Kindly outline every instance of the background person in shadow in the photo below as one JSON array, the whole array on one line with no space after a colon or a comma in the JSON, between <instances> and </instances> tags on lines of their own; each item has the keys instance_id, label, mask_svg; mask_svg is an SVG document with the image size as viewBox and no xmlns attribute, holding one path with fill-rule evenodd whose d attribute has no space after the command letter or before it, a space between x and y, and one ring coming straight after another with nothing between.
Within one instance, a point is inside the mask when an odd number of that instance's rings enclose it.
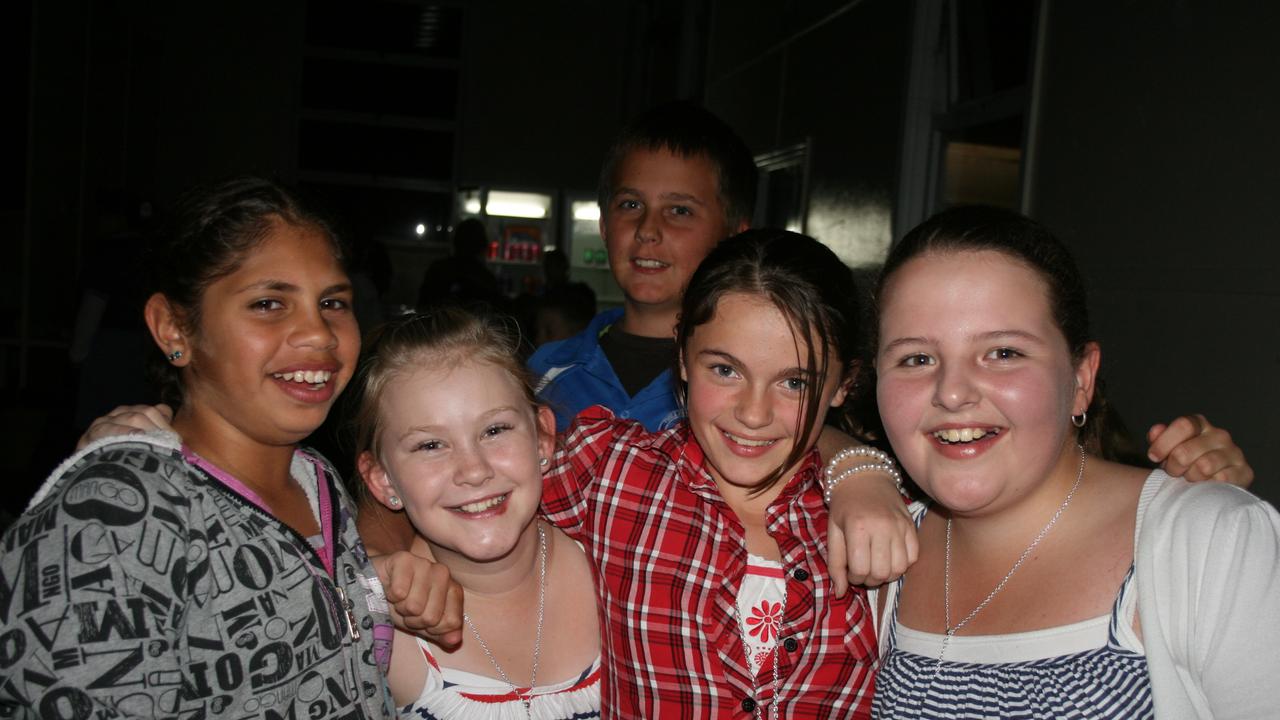
<instances>
[{"instance_id":1,"label":"background person in shadow","mask_svg":"<svg viewBox=\"0 0 1280 720\"><path fill-rule=\"evenodd\" d=\"M567 255L559 249L547 251L543 257L545 283L542 295L537 299L533 329L533 337L535 346L568 338L584 330L596 314L596 295L588 284L581 282L572 282L569 278L570 269Z\"/></svg>"},{"instance_id":2,"label":"background person in shadow","mask_svg":"<svg viewBox=\"0 0 1280 720\"><path fill-rule=\"evenodd\" d=\"M482 220L470 218L460 222L453 232L453 255L433 262L425 273L420 287L417 308L421 310L446 302L461 304L485 303L499 309L503 307L502 298L497 279L493 273L485 264L485 255L488 244L487 232Z\"/></svg>"}]
</instances>

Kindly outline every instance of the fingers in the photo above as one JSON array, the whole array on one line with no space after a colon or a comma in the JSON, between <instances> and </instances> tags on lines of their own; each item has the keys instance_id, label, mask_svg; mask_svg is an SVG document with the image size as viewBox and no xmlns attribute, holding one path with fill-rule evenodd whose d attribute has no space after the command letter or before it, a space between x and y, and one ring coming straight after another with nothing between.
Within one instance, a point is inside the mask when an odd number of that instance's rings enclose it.
<instances>
[{"instance_id":1,"label":"fingers","mask_svg":"<svg viewBox=\"0 0 1280 720\"><path fill-rule=\"evenodd\" d=\"M869 530L866 524L860 523L853 528L849 538L848 557L848 582L852 585L866 585L873 573L872 569L876 563L874 557L876 551L874 539L877 534L873 531Z\"/></svg>"},{"instance_id":2,"label":"fingers","mask_svg":"<svg viewBox=\"0 0 1280 720\"><path fill-rule=\"evenodd\" d=\"M1153 440L1150 456L1170 475L1193 481L1216 481L1247 487L1253 482L1254 474L1245 457L1243 450L1236 445L1227 431L1213 426L1203 415L1180 417L1157 434L1157 427L1152 427Z\"/></svg>"},{"instance_id":3,"label":"fingers","mask_svg":"<svg viewBox=\"0 0 1280 720\"><path fill-rule=\"evenodd\" d=\"M1254 477L1253 471L1245 459L1243 453L1238 447L1231 445L1230 447L1207 449L1201 454L1191 457L1195 450L1184 451L1176 449L1162 466L1169 475L1180 476L1192 482L1207 481L1223 482L1247 488L1251 483Z\"/></svg>"},{"instance_id":4,"label":"fingers","mask_svg":"<svg viewBox=\"0 0 1280 720\"><path fill-rule=\"evenodd\" d=\"M830 526L828 534L828 570L830 574L835 597L841 598L850 587L846 570L847 566L847 560L844 536L838 527Z\"/></svg>"},{"instance_id":5,"label":"fingers","mask_svg":"<svg viewBox=\"0 0 1280 720\"><path fill-rule=\"evenodd\" d=\"M446 646L453 646L461 641L460 629L462 625L463 597L462 588L451 578L447 567L404 551L380 558L381 562L376 562L394 623L398 629Z\"/></svg>"},{"instance_id":6,"label":"fingers","mask_svg":"<svg viewBox=\"0 0 1280 720\"><path fill-rule=\"evenodd\" d=\"M913 520L909 520L910 530L904 534L904 542L906 555L904 564L901 570L898 574L901 576L913 565L918 561L919 555L919 535L918 530Z\"/></svg>"},{"instance_id":7,"label":"fingers","mask_svg":"<svg viewBox=\"0 0 1280 720\"><path fill-rule=\"evenodd\" d=\"M171 430L171 423L173 419L174 413L173 409L166 404L163 403L152 406L144 406L143 414L158 429Z\"/></svg>"},{"instance_id":8,"label":"fingers","mask_svg":"<svg viewBox=\"0 0 1280 720\"><path fill-rule=\"evenodd\" d=\"M1179 417L1167 425L1154 425L1148 433L1148 438L1150 445L1148 456L1153 462L1164 463L1174 449L1200 435L1203 428L1207 426L1207 421L1200 415Z\"/></svg>"},{"instance_id":9,"label":"fingers","mask_svg":"<svg viewBox=\"0 0 1280 720\"><path fill-rule=\"evenodd\" d=\"M847 535L847 570L843 580L849 585L878 586L897 579L914 563L918 556L918 541L915 527L908 514L885 522L857 523ZM830 554L835 557L834 547Z\"/></svg>"},{"instance_id":10,"label":"fingers","mask_svg":"<svg viewBox=\"0 0 1280 720\"><path fill-rule=\"evenodd\" d=\"M162 404L157 406L143 405L118 406L105 415L95 419L78 441L75 449L80 450L91 442L107 437L131 434L155 430L172 431L171 423L173 416L173 411L169 406Z\"/></svg>"},{"instance_id":11,"label":"fingers","mask_svg":"<svg viewBox=\"0 0 1280 720\"><path fill-rule=\"evenodd\" d=\"M1149 445L1153 444L1158 437L1163 433L1168 426L1162 423L1157 423L1148 430L1146 437ZM1152 453L1149 450L1149 457L1154 462L1159 462L1153 457L1151 457Z\"/></svg>"}]
</instances>

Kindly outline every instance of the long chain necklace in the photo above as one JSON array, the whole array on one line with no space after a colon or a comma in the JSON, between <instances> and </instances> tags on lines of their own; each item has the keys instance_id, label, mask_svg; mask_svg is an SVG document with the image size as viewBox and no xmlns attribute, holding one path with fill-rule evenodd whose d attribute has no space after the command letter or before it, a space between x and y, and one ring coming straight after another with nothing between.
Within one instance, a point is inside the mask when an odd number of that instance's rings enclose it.
<instances>
[{"instance_id":1,"label":"long chain necklace","mask_svg":"<svg viewBox=\"0 0 1280 720\"><path fill-rule=\"evenodd\" d=\"M787 594L784 574L783 593L781 601L782 615L779 619L770 656L770 660L772 667L772 697L770 705L770 714L771 720L777 720L780 701L779 686L779 671L778 667L780 660L778 652L778 648L781 643L781 629L787 606ZM745 624L745 616L740 608L738 600L735 599L734 606L737 616L738 631L742 643L748 671L751 671L750 657L752 653ZM754 715L757 720L763 720L760 705L760 688L755 685L755 679L753 674L752 681L752 687L755 698Z\"/></svg>"},{"instance_id":2,"label":"long chain necklace","mask_svg":"<svg viewBox=\"0 0 1280 720\"><path fill-rule=\"evenodd\" d=\"M1066 497L1056 512L1019 557L1011 568L984 599L955 626L951 626L950 597L951 579L952 523L949 517L946 526L946 538L944 562L944 620L946 628L937 662L941 664L951 638L966 625L998 595L1032 552L1050 531L1068 507L1082 480L1085 467L1086 454L1082 446L1077 445L1080 457L1077 478Z\"/></svg>"},{"instance_id":3,"label":"long chain necklace","mask_svg":"<svg viewBox=\"0 0 1280 720\"><path fill-rule=\"evenodd\" d=\"M464 612L463 619L501 679L511 687L513 692L522 703L527 717L531 718L531 703L536 682L544 620L547 560L547 542L545 530L539 521L537 528L539 543L539 599L535 641L529 691L527 695L521 694L517 685L513 683L498 662L489 647L479 633L468 614Z\"/></svg>"}]
</instances>

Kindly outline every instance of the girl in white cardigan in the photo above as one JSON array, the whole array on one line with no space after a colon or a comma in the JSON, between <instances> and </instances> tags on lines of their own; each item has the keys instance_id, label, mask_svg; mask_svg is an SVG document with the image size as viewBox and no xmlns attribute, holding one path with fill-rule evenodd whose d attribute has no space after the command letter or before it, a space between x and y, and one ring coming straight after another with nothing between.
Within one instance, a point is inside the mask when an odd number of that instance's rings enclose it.
<instances>
[{"instance_id":1,"label":"girl in white cardigan","mask_svg":"<svg viewBox=\"0 0 1280 720\"><path fill-rule=\"evenodd\" d=\"M888 436L904 469L935 502L916 508L921 557L899 582L880 595L882 667L874 709L879 717L1072 717L1253 718L1276 715L1280 657L1280 517L1270 505L1235 487L1214 483L1197 484L1102 459L1099 442L1106 413L1096 385L1101 350L1089 337L1083 284L1067 250L1042 227L1014 213L982 207L942 212L911 232L889 255L878 290L879 329L875 359L878 405Z\"/></svg>"}]
</instances>

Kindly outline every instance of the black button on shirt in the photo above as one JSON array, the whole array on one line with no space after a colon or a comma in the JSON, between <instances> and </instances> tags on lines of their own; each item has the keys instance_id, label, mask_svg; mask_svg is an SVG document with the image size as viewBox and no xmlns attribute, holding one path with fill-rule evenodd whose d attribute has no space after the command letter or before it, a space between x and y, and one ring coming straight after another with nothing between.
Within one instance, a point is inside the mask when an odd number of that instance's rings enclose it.
<instances>
[{"instance_id":1,"label":"black button on shirt","mask_svg":"<svg viewBox=\"0 0 1280 720\"><path fill-rule=\"evenodd\" d=\"M756 702L751 698L744 698L741 704L742 709L746 712L753 712L756 707Z\"/></svg>"},{"instance_id":2,"label":"black button on shirt","mask_svg":"<svg viewBox=\"0 0 1280 720\"><path fill-rule=\"evenodd\" d=\"M783 645L784 649L788 652L793 652L797 649L798 645L797 640L793 637L788 637L783 641Z\"/></svg>"},{"instance_id":3,"label":"black button on shirt","mask_svg":"<svg viewBox=\"0 0 1280 720\"><path fill-rule=\"evenodd\" d=\"M809 579L810 575L807 571L802 568L796 569L793 573L793 578L797 581L803 582Z\"/></svg>"}]
</instances>

